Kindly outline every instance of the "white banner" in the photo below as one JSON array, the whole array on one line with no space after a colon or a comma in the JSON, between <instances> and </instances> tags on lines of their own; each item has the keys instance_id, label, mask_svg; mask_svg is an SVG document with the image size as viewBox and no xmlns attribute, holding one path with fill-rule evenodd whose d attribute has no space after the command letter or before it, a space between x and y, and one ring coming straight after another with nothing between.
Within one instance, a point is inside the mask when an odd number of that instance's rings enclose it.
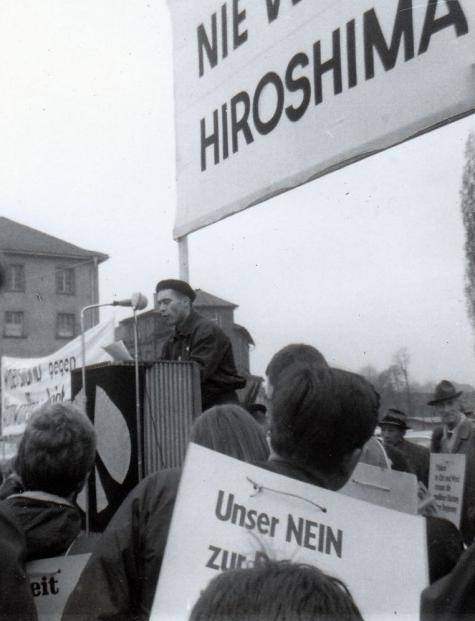
<instances>
[{"instance_id":1,"label":"white banner","mask_svg":"<svg viewBox=\"0 0 475 621\"><path fill-rule=\"evenodd\" d=\"M71 384L70 371L82 366L81 343L81 335L49 356L38 358L16 358L3 356L1 360L2 412L2 436L16 435L23 433L27 420L34 410L47 401L67 401L71 399ZM86 354L86 365L95 364L112 359L102 348L114 341L114 319L95 326L85 332Z\"/></svg>"},{"instance_id":2,"label":"white banner","mask_svg":"<svg viewBox=\"0 0 475 621\"><path fill-rule=\"evenodd\" d=\"M272 0L169 0L173 26L177 168L177 210L174 237L182 236L331 171L475 110L475 40L475 1L466 0Z\"/></svg>"},{"instance_id":3,"label":"white banner","mask_svg":"<svg viewBox=\"0 0 475 621\"><path fill-rule=\"evenodd\" d=\"M349 588L366 621L385 618L418 619L420 591L428 584L425 520L421 517L394 511L264 470L195 445L190 444L177 498L151 617L155 620L185 621L200 592L217 573L226 569L251 565L262 552L275 559L286 559L311 564L344 581Z\"/></svg>"}]
</instances>

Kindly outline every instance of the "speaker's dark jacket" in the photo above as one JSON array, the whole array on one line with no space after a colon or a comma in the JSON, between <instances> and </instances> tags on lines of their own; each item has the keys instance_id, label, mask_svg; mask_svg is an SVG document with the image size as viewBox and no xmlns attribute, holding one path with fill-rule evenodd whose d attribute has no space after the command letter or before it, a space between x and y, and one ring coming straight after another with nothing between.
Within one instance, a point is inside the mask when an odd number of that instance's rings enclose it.
<instances>
[{"instance_id":1,"label":"speaker's dark jacket","mask_svg":"<svg viewBox=\"0 0 475 621\"><path fill-rule=\"evenodd\" d=\"M235 364L231 341L220 327L211 321L192 310L186 319L176 327L175 332L165 344L161 358L167 360L193 361L197 363L200 373L203 410L208 408L218 403L237 401L235 390L244 387L245 379L238 374Z\"/></svg>"}]
</instances>

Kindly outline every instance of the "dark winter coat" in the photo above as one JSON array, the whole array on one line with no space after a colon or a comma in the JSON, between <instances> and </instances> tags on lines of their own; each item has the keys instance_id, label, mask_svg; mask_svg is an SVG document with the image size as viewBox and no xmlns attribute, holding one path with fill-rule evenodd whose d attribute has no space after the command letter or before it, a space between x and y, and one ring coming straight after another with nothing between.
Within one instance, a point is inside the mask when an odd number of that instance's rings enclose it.
<instances>
[{"instance_id":1,"label":"dark winter coat","mask_svg":"<svg viewBox=\"0 0 475 621\"><path fill-rule=\"evenodd\" d=\"M79 509L67 500L58 496L37 492L26 492L11 496L2 502L7 505L14 516L17 524L25 533L28 561L38 559L64 555L68 549L79 534L81 527L81 515Z\"/></svg>"},{"instance_id":2,"label":"dark winter coat","mask_svg":"<svg viewBox=\"0 0 475 621\"><path fill-rule=\"evenodd\" d=\"M65 607L63 619L73 621L90 621L94 619L148 619L152 605L161 566L181 473L180 469L170 469L151 475L145 479L130 493L116 513L98 543Z\"/></svg>"}]
</instances>

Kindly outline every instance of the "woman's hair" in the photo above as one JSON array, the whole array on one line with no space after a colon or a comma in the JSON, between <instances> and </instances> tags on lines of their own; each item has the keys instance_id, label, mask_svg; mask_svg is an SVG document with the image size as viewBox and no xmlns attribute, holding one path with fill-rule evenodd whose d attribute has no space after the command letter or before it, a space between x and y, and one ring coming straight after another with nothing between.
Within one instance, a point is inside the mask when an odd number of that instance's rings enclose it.
<instances>
[{"instance_id":1,"label":"woman's hair","mask_svg":"<svg viewBox=\"0 0 475 621\"><path fill-rule=\"evenodd\" d=\"M85 414L72 405L63 403L47 403L34 413L28 422L19 446L14 468L22 480L25 490L42 491L62 496L67 496L78 491L92 467L95 459L95 434L93 426Z\"/></svg>"},{"instance_id":2,"label":"woman's hair","mask_svg":"<svg viewBox=\"0 0 475 621\"><path fill-rule=\"evenodd\" d=\"M201 594L191 613L190 621L296 621L362 621L361 615L350 593L342 581L325 574L316 567L304 564L294 564L288 561L273 561L265 559L251 568L229 570L215 577Z\"/></svg>"},{"instance_id":3,"label":"woman's hair","mask_svg":"<svg viewBox=\"0 0 475 621\"><path fill-rule=\"evenodd\" d=\"M298 364L290 367L280 375L272 399L271 444L273 448L280 456L303 465L314 467L325 472L332 472L339 466L343 457L357 448L361 448L372 434L376 425L379 402L379 396L365 379L355 374L343 370L326 367L318 364Z\"/></svg>"},{"instance_id":4,"label":"woman's hair","mask_svg":"<svg viewBox=\"0 0 475 621\"><path fill-rule=\"evenodd\" d=\"M215 406L202 413L196 420L192 427L190 441L210 449L249 463L268 460L269 454L269 448L262 428L249 413L236 404L225 404Z\"/></svg>"}]
</instances>

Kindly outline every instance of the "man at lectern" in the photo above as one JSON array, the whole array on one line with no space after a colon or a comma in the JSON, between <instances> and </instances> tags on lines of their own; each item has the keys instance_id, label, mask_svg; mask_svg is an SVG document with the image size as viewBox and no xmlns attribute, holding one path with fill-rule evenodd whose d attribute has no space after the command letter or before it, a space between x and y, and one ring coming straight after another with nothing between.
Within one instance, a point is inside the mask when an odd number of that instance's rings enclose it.
<instances>
[{"instance_id":1,"label":"man at lectern","mask_svg":"<svg viewBox=\"0 0 475 621\"><path fill-rule=\"evenodd\" d=\"M203 410L217 404L239 401L235 390L244 387L246 380L238 374L235 364L231 342L222 329L214 323L193 310L192 305L196 296L195 292L187 282L181 280L167 279L159 282L156 287L156 301L157 309L168 325L174 327L174 333L167 341L162 352L162 359L171 360L193 361L199 364Z\"/></svg>"}]
</instances>

